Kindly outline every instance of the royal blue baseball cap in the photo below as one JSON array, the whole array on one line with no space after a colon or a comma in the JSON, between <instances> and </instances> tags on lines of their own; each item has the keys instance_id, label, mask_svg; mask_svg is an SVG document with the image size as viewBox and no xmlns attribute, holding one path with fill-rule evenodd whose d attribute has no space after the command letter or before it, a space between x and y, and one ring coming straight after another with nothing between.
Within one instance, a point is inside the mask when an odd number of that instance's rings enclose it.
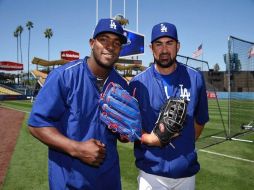
<instances>
[{"instance_id":1,"label":"royal blue baseball cap","mask_svg":"<svg viewBox=\"0 0 254 190\"><path fill-rule=\"evenodd\" d=\"M170 23L165 22L161 22L163 23L160 23L154 26L152 30L151 39L151 43L152 43L159 38L164 37L168 37L172 38L178 42L178 39L176 26Z\"/></svg>"},{"instance_id":2,"label":"royal blue baseball cap","mask_svg":"<svg viewBox=\"0 0 254 190\"><path fill-rule=\"evenodd\" d=\"M118 35L120 37L122 44L126 44L127 42L127 38L125 33L122 27L119 22L113 19L106 18L104 19L100 19L96 27L95 28L93 35L93 39L95 39L99 34L106 33L112 33Z\"/></svg>"}]
</instances>

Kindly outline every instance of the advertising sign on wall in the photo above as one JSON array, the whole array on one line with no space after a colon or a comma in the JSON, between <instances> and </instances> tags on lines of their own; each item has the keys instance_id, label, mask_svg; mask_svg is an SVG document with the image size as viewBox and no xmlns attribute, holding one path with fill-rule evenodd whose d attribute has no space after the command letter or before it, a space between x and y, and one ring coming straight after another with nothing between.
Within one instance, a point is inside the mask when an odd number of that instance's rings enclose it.
<instances>
[{"instance_id":1,"label":"advertising sign on wall","mask_svg":"<svg viewBox=\"0 0 254 190\"><path fill-rule=\"evenodd\" d=\"M70 61L74 60L79 59L79 53L71 50L66 50L68 51L61 51L61 59L67 60Z\"/></svg>"},{"instance_id":2,"label":"advertising sign on wall","mask_svg":"<svg viewBox=\"0 0 254 190\"><path fill-rule=\"evenodd\" d=\"M0 64L0 70L12 71L19 70L23 70L23 64L18 63L14 62L6 61L1 61Z\"/></svg>"}]
</instances>

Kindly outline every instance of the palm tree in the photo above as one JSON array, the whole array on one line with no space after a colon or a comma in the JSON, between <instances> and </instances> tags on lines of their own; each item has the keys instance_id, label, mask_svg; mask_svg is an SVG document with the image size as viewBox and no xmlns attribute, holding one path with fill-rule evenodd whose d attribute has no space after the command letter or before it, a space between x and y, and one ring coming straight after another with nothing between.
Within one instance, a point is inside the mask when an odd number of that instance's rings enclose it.
<instances>
[{"instance_id":1,"label":"palm tree","mask_svg":"<svg viewBox=\"0 0 254 190\"><path fill-rule=\"evenodd\" d=\"M22 45L21 41L22 37L21 36L23 31L23 27L21 25L17 27L17 30L19 35L20 45L19 43L20 47L20 51L21 59L21 63L23 63L22 54Z\"/></svg>"},{"instance_id":2,"label":"palm tree","mask_svg":"<svg viewBox=\"0 0 254 190\"><path fill-rule=\"evenodd\" d=\"M53 35L53 32L51 28L47 28L44 33L46 39L47 37L48 41L48 62L50 59L50 39Z\"/></svg>"},{"instance_id":3,"label":"palm tree","mask_svg":"<svg viewBox=\"0 0 254 190\"><path fill-rule=\"evenodd\" d=\"M46 28L45 32L44 33L46 39L47 37L48 41L48 62L50 59L50 39L53 35L53 32L51 28ZM48 70L49 72L49 68L48 66Z\"/></svg>"},{"instance_id":4,"label":"palm tree","mask_svg":"<svg viewBox=\"0 0 254 190\"><path fill-rule=\"evenodd\" d=\"M28 45L28 86L29 84L30 75L29 70L29 63L30 65L29 61L30 47L30 40L31 32L31 28L33 28L33 23L30 21L29 20L26 24L26 26L29 32Z\"/></svg>"},{"instance_id":5,"label":"palm tree","mask_svg":"<svg viewBox=\"0 0 254 190\"><path fill-rule=\"evenodd\" d=\"M19 33L18 35L18 30L16 29L13 34L15 38L16 36L17 40L17 64L19 61L19 50L18 46L19 44L18 39Z\"/></svg>"}]
</instances>

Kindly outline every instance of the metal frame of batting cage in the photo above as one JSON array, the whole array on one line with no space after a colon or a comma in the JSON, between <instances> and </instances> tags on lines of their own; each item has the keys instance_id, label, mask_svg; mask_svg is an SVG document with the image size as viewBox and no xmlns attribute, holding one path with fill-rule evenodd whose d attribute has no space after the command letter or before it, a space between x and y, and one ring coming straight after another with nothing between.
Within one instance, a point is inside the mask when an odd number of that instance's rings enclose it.
<instances>
[{"instance_id":1,"label":"metal frame of batting cage","mask_svg":"<svg viewBox=\"0 0 254 190\"><path fill-rule=\"evenodd\" d=\"M210 85L211 83L212 90L215 96L216 102L218 108L219 114L221 121L223 129L223 130L225 137L219 137L211 135L208 137L223 139L225 140L217 142L214 143L214 142L202 148L206 148L222 142L223 142L228 139L228 135L227 132L223 118L220 105L218 99L216 90L212 82L212 79ZM207 61L197 59L186 56L181 55L177 55L177 57L183 58L187 61L183 64L185 64L189 66L188 63L189 60L192 60L197 62L201 62L202 64L201 70L200 70L202 73L203 69L203 64L205 64L207 68L207 71L211 71L209 67L209 65Z\"/></svg>"}]
</instances>

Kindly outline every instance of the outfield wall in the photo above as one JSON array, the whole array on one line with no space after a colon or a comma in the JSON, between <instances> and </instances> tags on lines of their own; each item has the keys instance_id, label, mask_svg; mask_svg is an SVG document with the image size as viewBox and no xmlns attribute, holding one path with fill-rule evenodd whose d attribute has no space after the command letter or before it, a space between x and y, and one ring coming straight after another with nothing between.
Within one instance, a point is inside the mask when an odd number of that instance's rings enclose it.
<instances>
[{"instance_id":1,"label":"outfield wall","mask_svg":"<svg viewBox=\"0 0 254 190\"><path fill-rule=\"evenodd\" d=\"M233 99L242 100L254 100L254 92L231 92L231 100L233 96L235 98ZM228 99L229 94L227 93L229 92L216 92L217 98L220 99ZM211 99L215 98L216 97L214 92L208 92L208 98Z\"/></svg>"},{"instance_id":2,"label":"outfield wall","mask_svg":"<svg viewBox=\"0 0 254 190\"><path fill-rule=\"evenodd\" d=\"M0 95L0 101L7 100L24 100L28 99L26 95Z\"/></svg>"}]
</instances>

